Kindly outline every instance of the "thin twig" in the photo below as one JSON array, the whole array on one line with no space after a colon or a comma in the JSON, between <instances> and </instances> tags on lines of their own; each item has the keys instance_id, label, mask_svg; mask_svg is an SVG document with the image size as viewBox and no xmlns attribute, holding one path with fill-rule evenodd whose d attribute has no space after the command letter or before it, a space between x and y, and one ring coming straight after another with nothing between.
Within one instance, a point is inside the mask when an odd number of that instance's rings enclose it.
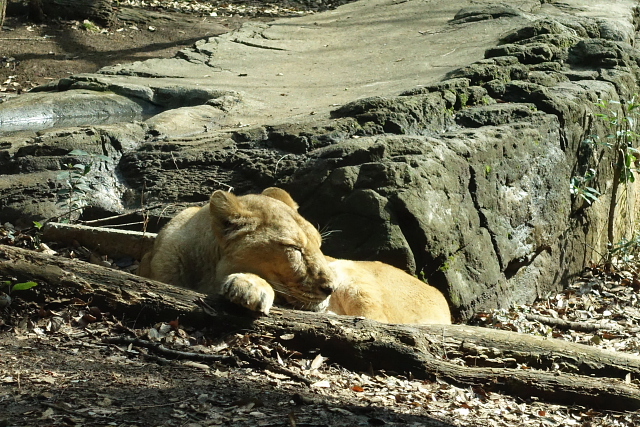
<instances>
[{"instance_id":1,"label":"thin twig","mask_svg":"<svg viewBox=\"0 0 640 427\"><path fill-rule=\"evenodd\" d=\"M41 221L41 224L44 225L54 220L57 220L54 222L58 222L58 221L61 217L66 216L78 210L81 210L93 207L93 205L86 205L84 206L72 209L60 215L53 216L45 219ZM27 229L24 231L28 231L35 230L37 227L34 226Z\"/></svg>"},{"instance_id":2,"label":"thin twig","mask_svg":"<svg viewBox=\"0 0 640 427\"><path fill-rule=\"evenodd\" d=\"M274 175L277 175L278 167L281 161L287 157L293 155L291 154L287 154L281 157L280 157L276 163L274 171Z\"/></svg>"},{"instance_id":3,"label":"thin twig","mask_svg":"<svg viewBox=\"0 0 640 427\"><path fill-rule=\"evenodd\" d=\"M164 205L159 204L153 206L140 208L129 212L105 218L101 218L93 220L83 221L78 221L79 224L86 225L93 224L107 221L120 218L149 210L155 209L160 207Z\"/></svg>"},{"instance_id":4,"label":"thin twig","mask_svg":"<svg viewBox=\"0 0 640 427\"><path fill-rule=\"evenodd\" d=\"M180 168L178 166L175 158L173 152L170 152L172 160L176 169L176 170L180 170Z\"/></svg>"},{"instance_id":5,"label":"thin twig","mask_svg":"<svg viewBox=\"0 0 640 427\"><path fill-rule=\"evenodd\" d=\"M42 405L45 406L76 416L84 418L94 418L96 417L87 413L83 413L70 409L68 409L62 406L53 403L45 402L41 402Z\"/></svg>"},{"instance_id":6,"label":"thin twig","mask_svg":"<svg viewBox=\"0 0 640 427\"><path fill-rule=\"evenodd\" d=\"M229 362L237 360L234 357L226 355L217 355L197 353L180 351L167 348L161 344L137 338L119 337L103 337L102 342L110 344L114 344L131 345L145 348L163 356L175 359L183 359L210 362ZM312 381L299 374L268 359L261 359L254 356L244 349L234 349L233 352L238 358L255 366L266 369L289 376L294 380L301 382L307 385L311 385Z\"/></svg>"},{"instance_id":7,"label":"thin twig","mask_svg":"<svg viewBox=\"0 0 640 427\"><path fill-rule=\"evenodd\" d=\"M0 38L0 41L41 41L46 40L50 38L52 38L55 36L50 36L46 37L37 37L29 38L25 37L5 38Z\"/></svg>"},{"instance_id":8,"label":"thin twig","mask_svg":"<svg viewBox=\"0 0 640 427\"><path fill-rule=\"evenodd\" d=\"M213 178L208 178L212 181L221 186L227 187L227 191L229 192L233 192L234 188L234 187L225 183L220 181Z\"/></svg>"},{"instance_id":9,"label":"thin twig","mask_svg":"<svg viewBox=\"0 0 640 427\"><path fill-rule=\"evenodd\" d=\"M153 408L165 407L172 406L176 405L176 402L172 402L170 403L166 403L150 405L129 406L121 406L120 409L125 410L139 410Z\"/></svg>"},{"instance_id":10,"label":"thin twig","mask_svg":"<svg viewBox=\"0 0 640 427\"><path fill-rule=\"evenodd\" d=\"M604 328L604 326L592 323L576 322L572 322L561 319L546 316L531 314L526 314L526 319L530 321L535 321L562 329L572 329L576 331L587 332L593 332Z\"/></svg>"},{"instance_id":11,"label":"thin twig","mask_svg":"<svg viewBox=\"0 0 640 427\"><path fill-rule=\"evenodd\" d=\"M309 386L314 382L311 380L269 359L260 359L250 354L247 350L241 349L234 349L233 352L242 360L258 366L258 367L289 376L294 380L301 382Z\"/></svg>"},{"instance_id":12,"label":"thin twig","mask_svg":"<svg viewBox=\"0 0 640 427\"><path fill-rule=\"evenodd\" d=\"M213 362L231 360L234 358L227 355L219 355L188 352L180 351L167 348L161 344L136 338L120 337L106 337L102 339L102 342L110 344L120 344L137 346L146 348L154 352L173 359L183 359Z\"/></svg>"},{"instance_id":13,"label":"thin twig","mask_svg":"<svg viewBox=\"0 0 640 427\"><path fill-rule=\"evenodd\" d=\"M135 222L119 224L115 224L105 225L100 226L100 228L113 228L129 226L134 225L144 224L144 221L137 221Z\"/></svg>"}]
</instances>

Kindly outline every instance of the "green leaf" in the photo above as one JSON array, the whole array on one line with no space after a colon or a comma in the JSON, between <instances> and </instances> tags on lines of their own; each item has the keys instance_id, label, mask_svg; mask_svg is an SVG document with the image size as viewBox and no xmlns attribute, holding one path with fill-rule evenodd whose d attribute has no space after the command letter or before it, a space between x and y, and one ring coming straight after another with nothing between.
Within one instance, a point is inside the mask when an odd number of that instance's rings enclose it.
<instances>
[{"instance_id":1,"label":"green leaf","mask_svg":"<svg viewBox=\"0 0 640 427\"><path fill-rule=\"evenodd\" d=\"M90 154L83 150L77 149L75 149L68 153L68 155L77 156L89 156Z\"/></svg>"},{"instance_id":2,"label":"green leaf","mask_svg":"<svg viewBox=\"0 0 640 427\"><path fill-rule=\"evenodd\" d=\"M602 194L599 191L594 188L590 187L586 187L586 189L589 193L598 195Z\"/></svg>"},{"instance_id":3,"label":"green leaf","mask_svg":"<svg viewBox=\"0 0 640 427\"><path fill-rule=\"evenodd\" d=\"M42 223L37 221L33 221L33 224L36 229L40 230L43 226L43 224Z\"/></svg>"},{"instance_id":4,"label":"green leaf","mask_svg":"<svg viewBox=\"0 0 640 427\"><path fill-rule=\"evenodd\" d=\"M37 283L35 282L30 281L28 282L18 283L14 285L13 284L12 291L25 290L29 289L35 286L37 286Z\"/></svg>"}]
</instances>

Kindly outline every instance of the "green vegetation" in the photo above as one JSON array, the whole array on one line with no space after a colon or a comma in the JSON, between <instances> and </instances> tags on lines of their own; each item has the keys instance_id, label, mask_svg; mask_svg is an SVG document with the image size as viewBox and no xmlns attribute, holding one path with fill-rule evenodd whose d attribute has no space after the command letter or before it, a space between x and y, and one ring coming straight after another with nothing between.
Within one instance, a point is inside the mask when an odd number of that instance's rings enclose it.
<instances>
[{"instance_id":1,"label":"green vegetation","mask_svg":"<svg viewBox=\"0 0 640 427\"><path fill-rule=\"evenodd\" d=\"M44 225L44 223L36 221L33 221L33 225L35 230L34 237L34 242L36 246L36 247L40 245L42 241L42 229Z\"/></svg>"},{"instance_id":2,"label":"green vegetation","mask_svg":"<svg viewBox=\"0 0 640 427\"><path fill-rule=\"evenodd\" d=\"M27 290L33 287L37 286L37 283L32 281L13 284L13 282L9 280L1 282L0 283L2 285L10 287L10 292L23 290Z\"/></svg>"},{"instance_id":3,"label":"green vegetation","mask_svg":"<svg viewBox=\"0 0 640 427\"><path fill-rule=\"evenodd\" d=\"M458 253L458 251L457 251L452 254L442 263L438 269L438 271L443 272L443 273L448 271L448 270L452 268L452 265Z\"/></svg>"},{"instance_id":4,"label":"green vegetation","mask_svg":"<svg viewBox=\"0 0 640 427\"><path fill-rule=\"evenodd\" d=\"M100 30L100 28L92 22L89 20L84 20L82 24L82 28L88 31L95 32L99 32Z\"/></svg>"},{"instance_id":5,"label":"green vegetation","mask_svg":"<svg viewBox=\"0 0 640 427\"><path fill-rule=\"evenodd\" d=\"M593 135L584 143L596 147L601 147L611 152L612 156L613 178L608 212L607 231L608 252L606 258L606 264L610 266L612 257L617 254L628 253L632 249L637 250L638 246L632 242L638 242L640 238L637 234L632 240L622 240L618 243L614 242L615 236L615 220L619 212L618 206L623 189L628 189L628 184L633 183L639 170L637 165L640 160L640 152L637 147L640 137L638 122L640 118L640 105L635 96L625 102L599 100L595 105L601 111L595 115L605 125L605 135ZM588 169L583 176L575 176L571 178L570 188L571 193L581 198L590 204L601 195L590 183L595 182L597 165L593 168Z\"/></svg>"},{"instance_id":6,"label":"green vegetation","mask_svg":"<svg viewBox=\"0 0 640 427\"><path fill-rule=\"evenodd\" d=\"M448 261L446 261L437 269L441 272L445 272L448 271L451 267Z\"/></svg>"},{"instance_id":7,"label":"green vegetation","mask_svg":"<svg viewBox=\"0 0 640 427\"><path fill-rule=\"evenodd\" d=\"M489 105L491 104L493 100L490 96L486 95L484 96L483 96L480 103L483 105Z\"/></svg>"},{"instance_id":8,"label":"green vegetation","mask_svg":"<svg viewBox=\"0 0 640 427\"><path fill-rule=\"evenodd\" d=\"M595 180L596 174L596 170L590 167L583 176L575 176L571 178L570 185L570 193L581 198L589 204L596 200L602 194L597 190L589 185Z\"/></svg>"},{"instance_id":9,"label":"green vegetation","mask_svg":"<svg viewBox=\"0 0 640 427\"><path fill-rule=\"evenodd\" d=\"M460 92L458 95L459 100L460 104L460 108L463 108L467 106L469 100L469 96L468 94L464 92Z\"/></svg>"}]
</instances>

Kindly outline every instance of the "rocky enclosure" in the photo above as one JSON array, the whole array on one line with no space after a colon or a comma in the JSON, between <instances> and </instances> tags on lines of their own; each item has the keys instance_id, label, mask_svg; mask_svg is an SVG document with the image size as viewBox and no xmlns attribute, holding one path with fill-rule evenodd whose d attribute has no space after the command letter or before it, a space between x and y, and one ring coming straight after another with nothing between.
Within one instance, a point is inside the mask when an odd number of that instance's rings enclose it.
<instances>
[{"instance_id":1,"label":"rocky enclosure","mask_svg":"<svg viewBox=\"0 0 640 427\"><path fill-rule=\"evenodd\" d=\"M72 163L96 163L87 177L93 190L85 197L93 215L124 212L151 205L153 217L169 217L185 206L206 201L213 189L232 187L239 194L276 185L288 189L300 205L302 214L327 232L324 252L336 257L383 260L425 278L446 293L461 320L479 309L528 302L559 288L598 254L606 237L605 224L612 171L606 158L599 162L597 187L604 195L592 207L569 194L570 177L583 175L592 160L607 153L592 150L582 142L603 127L595 117L597 100L627 100L637 91L640 54L633 46L635 32L633 15L610 19L542 7L534 14L499 4L462 8L450 17L450 26L516 17L525 23L503 35L498 45L485 51L485 59L455 70L440 82L408 89L399 95L363 98L334 108L330 117L248 126L235 125L233 113L250 101L240 92L181 84L179 75L153 83L142 78L152 76L153 59L133 70L126 66L104 69L97 75L75 75L39 89L81 95L92 92L97 106L133 111L166 110L144 122L45 130L33 138L18 135L0 137L0 220L29 224L31 220L63 215L66 209L58 203L61 165ZM221 40L213 37L181 52L178 59L195 68L214 64ZM73 148L110 157L108 161L68 155ZM0 110L0 119L11 114L11 101Z\"/></svg>"}]
</instances>

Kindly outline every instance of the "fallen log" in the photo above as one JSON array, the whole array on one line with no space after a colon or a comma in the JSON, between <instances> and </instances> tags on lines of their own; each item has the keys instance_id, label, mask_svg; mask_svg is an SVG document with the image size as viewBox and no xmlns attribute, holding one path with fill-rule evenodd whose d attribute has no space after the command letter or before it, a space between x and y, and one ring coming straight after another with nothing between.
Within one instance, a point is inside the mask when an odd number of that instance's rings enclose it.
<instances>
[{"instance_id":1,"label":"fallen log","mask_svg":"<svg viewBox=\"0 0 640 427\"><path fill-rule=\"evenodd\" d=\"M579 344L503 331L459 325L388 325L365 319L275 308L270 316L257 318L220 301L210 301L217 313L216 317L209 316L193 302L203 295L100 266L43 254L0 244L0 280L36 281L40 286L21 292L20 297L45 303L63 297L81 299L119 316L146 323L172 320L179 317L182 323L224 334L244 329L275 337L283 346L299 351L321 348L322 355L350 369L392 371L430 380L441 379L459 385L480 387L486 391L497 391L529 399L533 396L552 402L626 411L640 409L640 388L619 379L629 374L640 375L640 358L633 355L609 352ZM547 370L555 364L569 372ZM494 366L477 366L483 363ZM475 366L468 366L470 360Z\"/></svg>"},{"instance_id":2,"label":"fallen log","mask_svg":"<svg viewBox=\"0 0 640 427\"><path fill-rule=\"evenodd\" d=\"M69 20L89 20L102 27L109 27L113 26L116 20L116 14L110 0L38 0L40 13L46 15L50 18L59 18Z\"/></svg>"},{"instance_id":3,"label":"fallen log","mask_svg":"<svg viewBox=\"0 0 640 427\"><path fill-rule=\"evenodd\" d=\"M150 251L153 247L154 242L157 235L154 233L143 233L125 230L121 230L107 229L82 225L55 223L51 222L44 225L42 232L42 238L44 241L61 243L69 245L73 245L75 242L101 254L107 254L113 257L130 256L136 259L140 260L144 254Z\"/></svg>"},{"instance_id":4,"label":"fallen log","mask_svg":"<svg viewBox=\"0 0 640 427\"><path fill-rule=\"evenodd\" d=\"M132 319L150 323L183 318L196 325L202 325L204 321L211 321L204 313L197 309L193 301L203 295L192 291L145 279L135 275L75 259L69 259L4 245L0 245L0 280L33 281L40 285L26 291L21 291L19 297L41 303L61 298L78 298L104 310L120 314Z\"/></svg>"},{"instance_id":5,"label":"fallen log","mask_svg":"<svg viewBox=\"0 0 640 427\"><path fill-rule=\"evenodd\" d=\"M588 407L627 410L640 404L640 389L621 380L530 369L468 367L447 358L446 343L473 344L459 347L458 352L464 352L466 348L481 348L489 342L501 349L512 347L523 349L533 342L532 352L544 357L555 357L554 350L581 356L585 364L594 364L609 356L619 366L629 366L634 373L638 371L640 358L631 355L610 353L587 346L555 340L537 340L533 337L511 332L457 325L387 325L368 320L348 317L333 317L310 316L296 312L274 310L269 318L258 318L252 322L253 330L278 337L286 336L287 340L279 343L302 352L318 348L333 361L353 370L369 371L375 369L407 373L417 378L438 379L462 386L480 387L486 391L496 391L518 396L528 401L533 395L546 401L565 404L580 404Z\"/></svg>"}]
</instances>

